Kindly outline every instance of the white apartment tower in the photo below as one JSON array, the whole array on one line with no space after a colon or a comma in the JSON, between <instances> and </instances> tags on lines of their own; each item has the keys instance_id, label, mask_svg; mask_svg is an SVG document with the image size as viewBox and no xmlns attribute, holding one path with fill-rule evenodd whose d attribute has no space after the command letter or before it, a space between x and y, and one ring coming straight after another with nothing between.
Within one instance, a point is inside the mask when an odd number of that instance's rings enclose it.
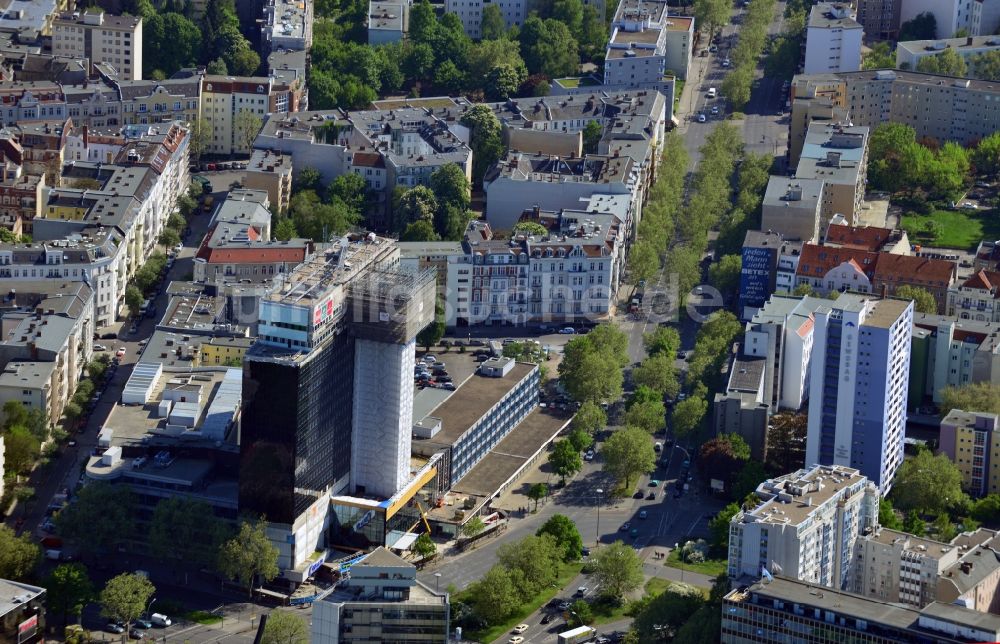
<instances>
[{"instance_id":1,"label":"white apartment tower","mask_svg":"<svg viewBox=\"0 0 1000 644\"><path fill-rule=\"evenodd\" d=\"M911 330L913 322L913 302L893 299L881 300L844 292L836 301L816 310L810 382L806 463L854 467L877 486L883 495L888 494L895 474L902 462L911 348Z\"/></svg>"},{"instance_id":2,"label":"white apartment tower","mask_svg":"<svg viewBox=\"0 0 1000 644\"><path fill-rule=\"evenodd\" d=\"M861 69L861 49L864 32L861 25L856 19L850 4L843 2L822 2L815 5L810 12L807 25L804 70L805 74L856 71Z\"/></svg>"},{"instance_id":3,"label":"white apartment tower","mask_svg":"<svg viewBox=\"0 0 1000 644\"><path fill-rule=\"evenodd\" d=\"M52 55L89 59L91 64L104 63L114 67L122 80L141 80L143 59L142 38L142 21L141 17L106 15L102 9L92 7L80 12L62 14L52 21Z\"/></svg>"},{"instance_id":4,"label":"white apartment tower","mask_svg":"<svg viewBox=\"0 0 1000 644\"><path fill-rule=\"evenodd\" d=\"M860 535L877 523L878 491L863 474L852 468L840 466L816 465L767 481L757 487L756 494L764 502L751 510L741 511L732 518L730 526L728 573L731 578L760 578L764 570L808 583L838 589L846 588L850 576L854 546Z\"/></svg>"}]
</instances>

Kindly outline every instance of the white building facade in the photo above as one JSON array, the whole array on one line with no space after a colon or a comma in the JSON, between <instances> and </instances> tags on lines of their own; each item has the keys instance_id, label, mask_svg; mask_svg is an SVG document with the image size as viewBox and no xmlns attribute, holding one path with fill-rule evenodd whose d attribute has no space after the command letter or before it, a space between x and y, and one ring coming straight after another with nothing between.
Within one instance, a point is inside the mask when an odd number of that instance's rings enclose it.
<instances>
[{"instance_id":1,"label":"white building facade","mask_svg":"<svg viewBox=\"0 0 1000 644\"><path fill-rule=\"evenodd\" d=\"M861 47L864 33L861 24L857 22L851 4L838 2L834 3L821 2L813 7L809 16L806 32L806 48L804 66L804 74L856 71L861 69Z\"/></svg>"}]
</instances>

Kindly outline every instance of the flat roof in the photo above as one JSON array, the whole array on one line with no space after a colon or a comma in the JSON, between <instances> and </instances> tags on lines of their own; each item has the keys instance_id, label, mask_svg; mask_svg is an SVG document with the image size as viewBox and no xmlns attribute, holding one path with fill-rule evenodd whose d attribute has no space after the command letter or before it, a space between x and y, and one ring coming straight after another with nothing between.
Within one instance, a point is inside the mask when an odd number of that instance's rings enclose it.
<instances>
[{"instance_id":1,"label":"flat roof","mask_svg":"<svg viewBox=\"0 0 1000 644\"><path fill-rule=\"evenodd\" d=\"M571 414L561 413L552 409L539 407L534 410L453 486L452 491L456 493L488 497L496 493L502 484L511 478L536 452L553 439L572 418Z\"/></svg>"},{"instance_id":2,"label":"flat roof","mask_svg":"<svg viewBox=\"0 0 1000 644\"><path fill-rule=\"evenodd\" d=\"M446 446L454 445L471 426L481 418L520 382L538 367L532 363L524 363L518 362L507 375L500 378L474 375L467 380L446 400L431 411L430 415L441 419L442 429L432 439L414 439L414 444L438 444Z\"/></svg>"},{"instance_id":3,"label":"flat roof","mask_svg":"<svg viewBox=\"0 0 1000 644\"><path fill-rule=\"evenodd\" d=\"M38 587L23 583L4 579L0 579L0 618L13 610L41 594L46 591L44 588Z\"/></svg>"},{"instance_id":4,"label":"flat roof","mask_svg":"<svg viewBox=\"0 0 1000 644\"><path fill-rule=\"evenodd\" d=\"M756 493L758 497L768 499L751 510L742 513L742 517L752 517L752 520L744 520L745 523L768 523L798 525L807 519L825 503L844 494L852 486L865 481L866 477L856 469L837 465L816 465L809 468L768 480L758 486Z\"/></svg>"},{"instance_id":5,"label":"flat roof","mask_svg":"<svg viewBox=\"0 0 1000 644\"><path fill-rule=\"evenodd\" d=\"M868 326L882 328L890 328L904 313L911 303L909 300L893 299L882 299L874 302L873 310L869 314L864 320L863 326Z\"/></svg>"},{"instance_id":6,"label":"flat roof","mask_svg":"<svg viewBox=\"0 0 1000 644\"><path fill-rule=\"evenodd\" d=\"M744 357L736 357L733 363L729 382L728 391L756 392L761 386L767 361L764 357Z\"/></svg>"}]
</instances>

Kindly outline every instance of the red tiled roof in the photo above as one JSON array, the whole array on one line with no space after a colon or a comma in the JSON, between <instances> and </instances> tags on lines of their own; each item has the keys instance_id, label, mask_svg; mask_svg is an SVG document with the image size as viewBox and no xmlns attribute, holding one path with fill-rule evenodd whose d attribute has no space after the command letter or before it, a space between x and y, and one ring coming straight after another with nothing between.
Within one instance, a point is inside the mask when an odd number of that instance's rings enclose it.
<instances>
[{"instance_id":1,"label":"red tiled roof","mask_svg":"<svg viewBox=\"0 0 1000 644\"><path fill-rule=\"evenodd\" d=\"M878 251L890 238L893 231L887 228L873 227L855 227L838 224L831 224L828 229L826 239L827 245L836 245L848 248L862 249L872 251Z\"/></svg>"},{"instance_id":2,"label":"red tiled roof","mask_svg":"<svg viewBox=\"0 0 1000 644\"><path fill-rule=\"evenodd\" d=\"M1000 272L989 271L982 269L969 278L962 284L962 288L987 290L992 292L1000 283ZM1000 291L997 291L997 295L1000 296Z\"/></svg>"},{"instance_id":3,"label":"red tiled roof","mask_svg":"<svg viewBox=\"0 0 1000 644\"><path fill-rule=\"evenodd\" d=\"M815 278L825 276L829 271L846 262L853 261L859 270L871 277L878 254L858 249L830 247L807 243L803 245L797 270L797 275Z\"/></svg>"},{"instance_id":4,"label":"red tiled roof","mask_svg":"<svg viewBox=\"0 0 1000 644\"><path fill-rule=\"evenodd\" d=\"M304 261L306 253L306 247L267 246L263 245L258 247L207 249L204 259L209 263L272 263L283 262L287 263Z\"/></svg>"},{"instance_id":5,"label":"red tiled roof","mask_svg":"<svg viewBox=\"0 0 1000 644\"><path fill-rule=\"evenodd\" d=\"M357 152L353 155L352 162L352 166L365 167L385 167L383 156L377 153L363 152Z\"/></svg>"},{"instance_id":6,"label":"red tiled roof","mask_svg":"<svg viewBox=\"0 0 1000 644\"><path fill-rule=\"evenodd\" d=\"M923 285L940 288L949 286L953 281L956 271L956 263L944 260L885 253L879 253L875 268L875 277L877 281L894 282L917 285Z\"/></svg>"}]
</instances>

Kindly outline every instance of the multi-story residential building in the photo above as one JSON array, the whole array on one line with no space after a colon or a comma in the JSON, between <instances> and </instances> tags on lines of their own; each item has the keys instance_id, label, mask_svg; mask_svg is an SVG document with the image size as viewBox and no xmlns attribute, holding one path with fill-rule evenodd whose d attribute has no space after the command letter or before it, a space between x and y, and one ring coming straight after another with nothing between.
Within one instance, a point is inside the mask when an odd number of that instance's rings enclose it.
<instances>
[{"instance_id":1,"label":"multi-story residential building","mask_svg":"<svg viewBox=\"0 0 1000 644\"><path fill-rule=\"evenodd\" d=\"M993 109L1000 96L1000 87L991 82L951 78L898 70L871 70L833 74L799 75L794 78L791 91L792 113L790 124L789 152L792 165L796 163L804 142L808 120L803 116L817 100L829 106L847 110L854 125L873 128L884 122L904 123L914 128L918 139L927 138L941 142L954 141L968 146L1000 129L1000 114Z\"/></svg>"},{"instance_id":2,"label":"multi-story residential building","mask_svg":"<svg viewBox=\"0 0 1000 644\"><path fill-rule=\"evenodd\" d=\"M948 290L947 315L964 320L969 320L995 322L1000 321L1000 273L992 270L981 269L963 282L956 284Z\"/></svg>"},{"instance_id":3,"label":"multi-story residential building","mask_svg":"<svg viewBox=\"0 0 1000 644\"><path fill-rule=\"evenodd\" d=\"M804 244L798 254L792 289L805 283L817 292L825 295L833 291L851 291L892 297L900 286L910 286L922 288L934 296L939 312L946 311L949 291L955 284L958 266L951 261L886 252L875 252L851 247L830 247L813 244ZM782 281L781 275L782 269L779 261L779 274L778 283Z\"/></svg>"},{"instance_id":4,"label":"multi-story residential building","mask_svg":"<svg viewBox=\"0 0 1000 644\"><path fill-rule=\"evenodd\" d=\"M597 194L588 201L590 209L564 210L554 213L532 212L551 232L541 237L520 235L512 241L495 240L488 223L471 222L464 239L462 253L448 258L446 326L463 326L474 324L523 324L528 322L581 320L605 318L611 312L624 269L625 227L629 205L629 199Z\"/></svg>"},{"instance_id":5,"label":"multi-story residential building","mask_svg":"<svg viewBox=\"0 0 1000 644\"><path fill-rule=\"evenodd\" d=\"M913 301L877 300L853 294L843 294L836 301L814 312L815 328L810 379L809 418L805 462L855 467L878 487L883 495L889 492L895 474L902 462L911 349L910 336L913 319Z\"/></svg>"},{"instance_id":6,"label":"multi-story residential building","mask_svg":"<svg viewBox=\"0 0 1000 644\"><path fill-rule=\"evenodd\" d=\"M266 283L284 276L312 255L313 245L309 239L293 239L285 241L270 241L270 224L271 216L265 205L258 201L262 195L255 195L249 190L241 190L229 196L220 206L194 258L194 281L221 284L237 282Z\"/></svg>"},{"instance_id":7,"label":"multi-story residential building","mask_svg":"<svg viewBox=\"0 0 1000 644\"><path fill-rule=\"evenodd\" d=\"M202 116L212 125L212 135L205 152L218 155L247 154L251 149L253 139L266 114L278 111L272 92L273 79L269 77L234 77L206 75L202 78ZM250 117L240 113L249 113Z\"/></svg>"},{"instance_id":8,"label":"multi-story residential building","mask_svg":"<svg viewBox=\"0 0 1000 644\"><path fill-rule=\"evenodd\" d=\"M900 23L905 23L924 13L929 13L934 16L936 23L936 38L952 38L961 30L972 36L987 35L993 31L981 31L983 13L991 14L996 11L996 7L990 7L986 5L995 5L995 0L926 0L900 0L901 4L900 13Z\"/></svg>"},{"instance_id":9,"label":"multi-story residential building","mask_svg":"<svg viewBox=\"0 0 1000 644\"><path fill-rule=\"evenodd\" d=\"M65 156L68 134L71 128L70 122L30 121L20 124L6 127L0 134L0 147L5 157L22 166L23 172L30 175L44 176L46 184L52 186L60 186L60 175Z\"/></svg>"},{"instance_id":10,"label":"multi-story residential building","mask_svg":"<svg viewBox=\"0 0 1000 644\"><path fill-rule=\"evenodd\" d=\"M806 42L803 69L806 74L855 71L861 69L861 51L864 32L861 24L857 21L851 4L844 2L820 2L811 8L806 28Z\"/></svg>"},{"instance_id":11,"label":"multi-story residential building","mask_svg":"<svg viewBox=\"0 0 1000 644\"><path fill-rule=\"evenodd\" d=\"M976 271L984 270L996 272L1000 272L1000 240L983 240L978 244L973 263L973 269Z\"/></svg>"},{"instance_id":12,"label":"multi-story residential building","mask_svg":"<svg viewBox=\"0 0 1000 644\"><path fill-rule=\"evenodd\" d=\"M391 1L369 0L368 19L367 17L368 45L380 45L402 41L408 31L409 10L411 5L411 0L397 0Z\"/></svg>"},{"instance_id":13,"label":"multi-story residential building","mask_svg":"<svg viewBox=\"0 0 1000 644\"><path fill-rule=\"evenodd\" d=\"M638 190L638 172L635 162L628 156L586 155L581 158L567 158L558 156L510 152L487 172L483 180L484 190L487 196L486 217L492 226L498 229L510 230L519 220L525 208L535 205L544 210L556 211L578 207L579 203L597 194L632 195Z\"/></svg>"},{"instance_id":14,"label":"multi-story residential building","mask_svg":"<svg viewBox=\"0 0 1000 644\"><path fill-rule=\"evenodd\" d=\"M804 179L770 176L762 203L761 230L775 233L786 239L807 242L813 242L819 239L821 234L821 219L825 225L828 220L823 219L823 210L825 183L823 179Z\"/></svg>"},{"instance_id":15,"label":"multi-story residential building","mask_svg":"<svg viewBox=\"0 0 1000 644\"><path fill-rule=\"evenodd\" d=\"M896 49L896 68L908 70L915 70L922 59L940 54L947 50L951 50L966 61L971 69L972 64L969 59L974 56L1000 50L1000 38L993 35L971 36L957 38L949 38L938 40L923 40L899 42Z\"/></svg>"},{"instance_id":16,"label":"multi-story residential building","mask_svg":"<svg viewBox=\"0 0 1000 644\"><path fill-rule=\"evenodd\" d=\"M963 487L968 493L977 498L1000 492L1000 431L997 431L997 415L983 412L970 412L953 408L941 422L939 448L956 465L963 475Z\"/></svg>"},{"instance_id":17,"label":"multi-story residential building","mask_svg":"<svg viewBox=\"0 0 1000 644\"><path fill-rule=\"evenodd\" d=\"M447 593L433 590L416 579L416 567L383 547L379 547L350 565L350 575L330 594L313 604L311 635L312 641L332 644L357 642L390 641L401 644L414 643L433 643L446 644L449 640L449 598Z\"/></svg>"},{"instance_id":18,"label":"multi-story residential building","mask_svg":"<svg viewBox=\"0 0 1000 644\"><path fill-rule=\"evenodd\" d=\"M200 103L201 92L200 78L196 76L189 78L177 78L160 81L122 81L114 84L117 96L113 97L111 104L102 107L99 100L95 100L95 105L89 110L87 104L81 105L79 117L74 114L74 108L69 108L69 115L74 119L74 123L96 126L126 124L152 124L179 121L190 123L206 115ZM121 115L101 117L105 113ZM115 98L120 105L115 105Z\"/></svg>"},{"instance_id":19,"label":"multi-story residential building","mask_svg":"<svg viewBox=\"0 0 1000 644\"><path fill-rule=\"evenodd\" d=\"M51 423L58 422L65 406L74 393L92 354L92 342L95 326L93 291L85 282L74 280L19 280L0 302L0 320L4 338L0 345L0 406L9 401L20 401L27 407L44 410Z\"/></svg>"},{"instance_id":20,"label":"multi-story residential building","mask_svg":"<svg viewBox=\"0 0 1000 644\"><path fill-rule=\"evenodd\" d=\"M937 600L939 579L963 554L957 546L882 527L877 526L856 541L851 583L846 590L874 599L893 602L921 608Z\"/></svg>"},{"instance_id":21,"label":"multi-story residential building","mask_svg":"<svg viewBox=\"0 0 1000 644\"><path fill-rule=\"evenodd\" d=\"M809 398L810 371L814 340L815 312L825 304L824 299L808 296L792 296L776 295L771 297L747 324L742 349L743 357L765 358L765 381L766 401L771 409L800 410Z\"/></svg>"},{"instance_id":22,"label":"multi-story residential building","mask_svg":"<svg viewBox=\"0 0 1000 644\"><path fill-rule=\"evenodd\" d=\"M258 340L245 356L240 454L239 510L266 515L270 523L269 534L279 550L279 566L304 579L330 522L330 495L393 497L411 481L410 452L413 406L412 369L416 334L433 318L434 281L432 272L406 273L398 268L398 251L389 239L358 235L345 238L302 264L261 302Z\"/></svg>"},{"instance_id":23,"label":"multi-story residential building","mask_svg":"<svg viewBox=\"0 0 1000 644\"><path fill-rule=\"evenodd\" d=\"M762 502L752 509L740 511L730 520L728 573L731 579L760 578L764 570L826 588L841 589L848 585L855 543L863 532L877 523L879 491L860 471L840 465L815 465L759 484L755 494Z\"/></svg>"},{"instance_id":24,"label":"multi-story residential building","mask_svg":"<svg viewBox=\"0 0 1000 644\"><path fill-rule=\"evenodd\" d=\"M286 212L289 206L292 188L292 155L284 155L279 152L273 153L269 150L254 149L251 153L246 172L242 183L245 188L267 191L269 201L278 212Z\"/></svg>"},{"instance_id":25,"label":"multi-story residential building","mask_svg":"<svg viewBox=\"0 0 1000 644\"><path fill-rule=\"evenodd\" d=\"M491 3L499 8L507 28L520 27L534 8L528 0L474 0L444 0L444 12L456 14L461 21L466 34L475 39L481 38L481 27L483 11L486 6ZM605 0L584 0L582 5L593 7L599 17L604 18L606 14Z\"/></svg>"},{"instance_id":26,"label":"multi-story residential building","mask_svg":"<svg viewBox=\"0 0 1000 644\"><path fill-rule=\"evenodd\" d=\"M862 641L877 644L905 644L915 642L934 644L965 644L1000 640L1000 618L945 601L934 602L921 609L831 589L818 590L812 583L781 577L738 587L723 599L721 639L722 644L756 644L760 642L802 641L804 632L808 634L808 640L817 644L838 644L851 641Z\"/></svg>"},{"instance_id":27,"label":"multi-story residential building","mask_svg":"<svg viewBox=\"0 0 1000 644\"><path fill-rule=\"evenodd\" d=\"M318 170L326 182L351 171L364 178L370 193L369 224L380 229L388 229L392 191L399 185L406 188L428 183L433 172L444 165L455 163L471 178L472 155L467 143L468 131L458 124L459 104L443 98L452 105L423 109L405 107L394 109L350 112L301 112L293 116L276 114L269 117L254 143L255 148L293 156L293 173L309 166Z\"/></svg>"},{"instance_id":28,"label":"multi-story residential building","mask_svg":"<svg viewBox=\"0 0 1000 644\"><path fill-rule=\"evenodd\" d=\"M728 381L724 391L715 395L713 403L713 425L717 434L737 434L744 438L751 451L751 458L757 461L764 461L766 454L767 444L767 430L771 409L768 403L770 393L766 370L768 365L766 358L735 355L730 365Z\"/></svg>"},{"instance_id":29,"label":"multi-story residential building","mask_svg":"<svg viewBox=\"0 0 1000 644\"><path fill-rule=\"evenodd\" d=\"M260 44L265 56L275 51L281 50L308 51L312 45L313 13L313 1L298 2L291 0L265 0L261 30Z\"/></svg>"},{"instance_id":30,"label":"multi-story residential building","mask_svg":"<svg viewBox=\"0 0 1000 644\"><path fill-rule=\"evenodd\" d=\"M52 53L57 56L89 59L92 64L110 64L124 80L138 80L142 79L143 59L143 25L141 17L107 15L101 8L91 7L81 12L62 14L52 21Z\"/></svg>"},{"instance_id":31,"label":"multi-story residential building","mask_svg":"<svg viewBox=\"0 0 1000 644\"><path fill-rule=\"evenodd\" d=\"M822 244L827 247L834 248L848 248L902 255L909 255L912 251L906 231L873 226L851 226L839 223L831 223L826 228Z\"/></svg>"},{"instance_id":32,"label":"multi-story residential building","mask_svg":"<svg viewBox=\"0 0 1000 644\"><path fill-rule=\"evenodd\" d=\"M18 235L31 234L33 221L40 213L45 187L45 175L33 175L25 173L23 166L11 160L5 160L0 171L0 218L0 225Z\"/></svg>"},{"instance_id":33,"label":"multi-story residential building","mask_svg":"<svg viewBox=\"0 0 1000 644\"><path fill-rule=\"evenodd\" d=\"M859 0L857 8L857 20L862 25L865 37L872 40L896 40L900 23L900 6L903 0Z\"/></svg>"},{"instance_id":34,"label":"multi-story residential building","mask_svg":"<svg viewBox=\"0 0 1000 644\"><path fill-rule=\"evenodd\" d=\"M798 181L810 179L824 182L820 212L824 225L840 214L851 225L857 225L857 217L861 209L866 189L869 127L846 124L834 124L817 121L809 125L801 151L797 158L795 176Z\"/></svg>"},{"instance_id":35,"label":"multi-story residential building","mask_svg":"<svg viewBox=\"0 0 1000 644\"><path fill-rule=\"evenodd\" d=\"M604 85L640 87L659 84L670 70L679 78L686 79L690 66L694 41L694 19L689 17L669 16L667 3L662 0L621 0L611 26L611 34L607 45L604 78Z\"/></svg>"},{"instance_id":36,"label":"multi-story residential building","mask_svg":"<svg viewBox=\"0 0 1000 644\"><path fill-rule=\"evenodd\" d=\"M63 87L57 83L49 81L13 81L5 80L0 83L0 116L5 126L15 125L22 122L40 120L65 120L67 115L66 98Z\"/></svg>"},{"instance_id":37,"label":"multi-story residential building","mask_svg":"<svg viewBox=\"0 0 1000 644\"><path fill-rule=\"evenodd\" d=\"M917 314L914 319L911 368L911 408L916 408L928 400L934 403L941 403L943 389L949 386L962 386L972 383L1000 383L1000 330L991 322L980 322L969 320L959 320L953 317L927 314Z\"/></svg>"}]
</instances>

